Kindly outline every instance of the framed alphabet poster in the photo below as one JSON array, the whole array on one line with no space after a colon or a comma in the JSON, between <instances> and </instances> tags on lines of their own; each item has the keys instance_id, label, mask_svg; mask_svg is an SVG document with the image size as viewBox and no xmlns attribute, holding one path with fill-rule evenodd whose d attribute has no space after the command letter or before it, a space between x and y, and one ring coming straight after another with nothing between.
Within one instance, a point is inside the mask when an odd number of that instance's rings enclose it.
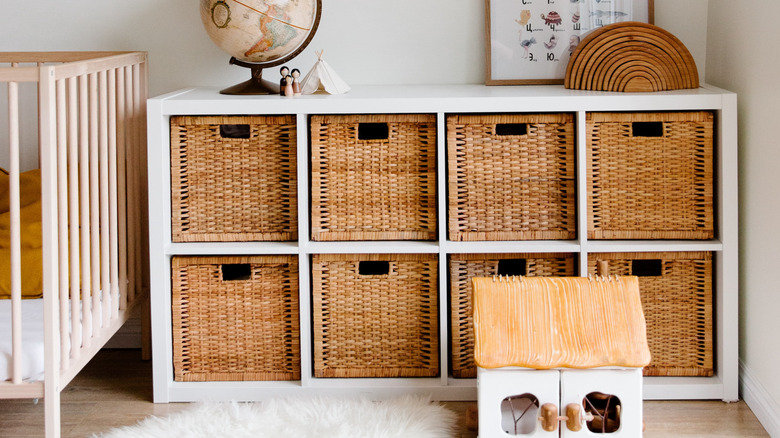
<instances>
[{"instance_id":1,"label":"framed alphabet poster","mask_svg":"<svg viewBox=\"0 0 780 438\"><path fill-rule=\"evenodd\" d=\"M608 24L627 21L639 21L653 24L653 0L486 0L486 85L544 84L562 84L571 54L582 39L591 31Z\"/></svg>"}]
</instances>

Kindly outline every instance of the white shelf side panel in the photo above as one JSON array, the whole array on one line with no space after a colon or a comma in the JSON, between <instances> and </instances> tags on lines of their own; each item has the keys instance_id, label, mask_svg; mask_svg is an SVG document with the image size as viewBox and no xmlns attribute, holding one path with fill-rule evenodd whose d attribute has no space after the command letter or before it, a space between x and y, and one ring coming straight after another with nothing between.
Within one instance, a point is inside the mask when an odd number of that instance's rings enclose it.
<instances>
[{"instance_id":1,"label":"white shelf side panel","mask_svg":"<svg viewBox=\"0 0 780 438\"><path fill-rule=\"evenodd\" d=\"M717 113L716 164L716 218L717 228L722 244L722 250L716 253L715 282L717 289L714 301L715 309L716 362L717 372L723 377L723 401L736 401L739 397L739 372L738 353L739 327L738 318L739 292L738 269L739 265L738 228L738 163L737 98L735 94L723 94L723 105Z\"/></svg>"}]
</instances>

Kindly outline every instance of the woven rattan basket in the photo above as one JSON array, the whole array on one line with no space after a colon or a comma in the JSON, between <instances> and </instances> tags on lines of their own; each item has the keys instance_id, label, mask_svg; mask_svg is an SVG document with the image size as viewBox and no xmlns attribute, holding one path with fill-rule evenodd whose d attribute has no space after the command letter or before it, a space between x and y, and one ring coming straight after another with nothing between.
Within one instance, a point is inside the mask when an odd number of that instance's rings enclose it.
<instances>
[{"instance_id":1,"label":"woven rattan basket","mask_svg":"<svg viewBox=\"0 0 780 438\"><path fill-rule=\"evenodd\" d=\"M450 319L451 329L451 375L456 378L476 378L477 370L474 360L474 335L472 323L472 278L500 275L547 276L576 276L576 259L573 254L563 253L547 253L543 254L451 254L449 262Z\"/></svg>"},{"instance_id":2,"label":"woven rattan basket","mask_svg":"<svg viewBox=\"0 0 780 438\"><path fill-rule=\"evenodd\" d=\"M174 376L175 381L237 381L300 380L300 349L298 287L298 270L296 256L256 256L222 257L178 256L172 258L172 305Z\"/></svg>"},{"instance_id":3,"label":"woven rattan basket","mask_svg":"<svg viewBox=\"0 0 780 438\"><path fill-rule=\"evenodd\" d=\"M713 113L705 111L697 112L620 113L588 113L587 119L588 151L587 155L588 181L588 237L592 239L710 239L714 236L713 197Z\"/></svg>"},{"instance_id":4,"label":"woven rattan basket","mask_svg":"<svg viewBox=\"0 0 780 438\"><path fill-rule=\"evenodd\" d=\"M382 254L362 255L348 254L344 255L314 255L312 260L314 372L315 377L430 377L439 375L437 255L421 254Z\"/></svg>"},{"instance_id":5,"label":"woven rattan basket","mask_svg":"<svg viewBox=\"0 0 780 438\"><path fill-rule=\"evenodd\" d=\"M395 114L391 115L339 115L311 116L311 214L312 240L323 241L352 240L436 240L436 116L428 114Z\"/></svg>"},{"instance_id":6,"label":"woven rattan basket","mask_svg":"<svg viewBox=\"0 0 780 438\"><path fill-rule=\"evenodd\" d=\"M647 325L647 336L652 358L651 364L644 369L645 376L713 376L713 358L712 255L708 252L663 252L659 253L591 253L588 260L589 273L596 274L597 261L608 261L609 275L639 275L640 292Z\"/></svg>"},{"instance_id":7,"label":"woven rattan basket","mask_svg":"<svg viewBox=\"0 0 780 438\"><path fill-rule=\"evenodd\" d=\"M548 114L452 115L447 117L448 185L449 211L449 239L455 241L501 240L576 239L576 212L574 126L573 114Z\"/></svg>"},{"instance_id":8,"label":"woven rattan basket","mask_svg":"<svg viewBox=\"0 0 780 438\"><path fill-rule=\"evenodd\" d=\"M297 239L296 130L295 116L215 116L203 117L177 116L171 118L171 185L172 207L172 241L177 242L222 241L288 241Z\"/></svg>"}]
</instances>

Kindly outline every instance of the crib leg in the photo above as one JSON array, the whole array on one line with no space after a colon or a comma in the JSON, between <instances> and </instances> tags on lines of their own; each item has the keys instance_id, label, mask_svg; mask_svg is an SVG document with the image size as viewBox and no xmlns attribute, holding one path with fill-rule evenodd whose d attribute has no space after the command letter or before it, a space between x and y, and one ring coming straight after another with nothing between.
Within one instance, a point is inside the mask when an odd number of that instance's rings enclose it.
<instances>
[{"instance_id":1,"label":"crib leg","mask_svg":"<svg viewBox=\"0 0 780 438\"><path fill-rule=\"evenodd\" d=\"M44 405L45 417L44 421L45 427L45 438L61 438L61 431L60 392L58 391L48 391L44 399Z\"/></svg>"}]
</instances>

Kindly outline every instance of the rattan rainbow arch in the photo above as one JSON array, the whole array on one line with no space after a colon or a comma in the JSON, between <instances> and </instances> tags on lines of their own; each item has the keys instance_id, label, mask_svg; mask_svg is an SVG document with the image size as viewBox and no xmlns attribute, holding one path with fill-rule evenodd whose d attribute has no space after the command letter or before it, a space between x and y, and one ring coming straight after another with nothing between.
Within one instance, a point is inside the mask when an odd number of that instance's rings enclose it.
<instances>
[{"instance_id":1,"label":"rattan rainbow arch","mask_svg":"<svg viewBox=\"0 0 780 438\"><path fill-rule=\"evenodd\" d=\"M565 88L585 90L631 92L647 92L695 88L699 87L698 72L693 58L683 43L668 31L654 25L638 22L623 22L605 26L593 32L582 41L574 51L567 67L564 84Z\"/></svg>"}]
</instances>

